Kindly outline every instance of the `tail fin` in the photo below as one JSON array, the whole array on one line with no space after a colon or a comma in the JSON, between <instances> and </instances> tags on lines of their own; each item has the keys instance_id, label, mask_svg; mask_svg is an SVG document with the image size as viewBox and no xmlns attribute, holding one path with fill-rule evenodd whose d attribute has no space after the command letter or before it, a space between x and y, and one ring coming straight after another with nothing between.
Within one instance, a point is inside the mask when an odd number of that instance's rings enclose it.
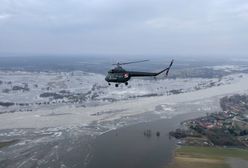
<instances>
[{"instance_id":1,"label":"tail fin","mask_svg":"<svg viewBox=\"0 0 248 168\"><path fill-rule=\"evenodd\" d=\"M172 65L173 65L174 60L172 60L168 68L165 69L159 72L154 76L156 76L166 71L166 76L168 76L168 74Z\"/></svg>"},{"instance_id":2,"label":"tail fin","mask_svg":"<svg viewBox=\"0 0 248 168\"><path fill-rule=\"evenodd\" d=\"M174 62L174 60L172 60L167 70L166 75L167 76L168 76L170 69Z\"/></svg>"}]
</instances>

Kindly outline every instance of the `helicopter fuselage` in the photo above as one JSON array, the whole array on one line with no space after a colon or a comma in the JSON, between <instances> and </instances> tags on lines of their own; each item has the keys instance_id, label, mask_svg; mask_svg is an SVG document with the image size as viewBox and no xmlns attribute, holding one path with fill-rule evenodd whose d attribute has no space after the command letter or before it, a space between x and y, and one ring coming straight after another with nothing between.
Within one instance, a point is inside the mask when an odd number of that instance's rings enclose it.
<instances>
[{"instance_id":1,"label":"helicopter fuselage","mask_svg":"<svg viewBox=\"0 0 248 168\"><path fill-rule=\"evenodd\" d=\"M123 63L121 64L119 63L114 65L118 65L113 69L109 70L107 76L106 75L105 79L109 84L110 86L110 83L116 83L116 85L114 86L118 87L118 84L121 83L125 83L125 85L128 85L128 81L133 77L146 77L151 76L155 77L164 72L166 72L166 76L167 76L172 65L173 64L173 60L172 59L170 66L166 68L161 71L156 73L152 72L147 72L131 71L127 71L120 66L121 65L123 65L133 63L138 63L136 62Z\"/></svg>"},{"instance_id":2,"label":"helicopter fuselage","mask_svg":"<svg viewBox=\"0 0 248 168\"><path fill-rule=\"evenodd\" d=\"M119 66L120 67L117 67L109 71L108 72L108 73L105 79L107 82L120 83L125 83L129 80L130 80L131 77L128 71L124 70L123 68Z\"/></svg>"}]
</instances>

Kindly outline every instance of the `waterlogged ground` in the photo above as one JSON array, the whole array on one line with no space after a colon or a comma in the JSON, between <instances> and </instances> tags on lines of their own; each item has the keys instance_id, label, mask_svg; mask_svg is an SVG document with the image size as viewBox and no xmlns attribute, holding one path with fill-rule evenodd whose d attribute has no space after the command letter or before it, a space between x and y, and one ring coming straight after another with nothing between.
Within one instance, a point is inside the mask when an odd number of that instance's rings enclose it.
<instances>
[{"instance_id":1,"label":"waterlogged ground","mask_svg":"<svg viewBox=\"0 0 248 168\"><path fill-rule=\"evenodd\" d=\"M14 139L19 140L15 144L1 149L0 156L0 167L68 167L86 167L90 161L94 156L94 152L91 151L94 147L94 141L97 136L114 129L116 129L124 126L157 120L161 118L170 118L178 114L197 112L202 113L209 112L213 110L219 110L218 102L214 101L206 100L205 101L189 102L184 102L177 104L165 104L156 106L157 111L153 112L148 112L141 114L125 114L112 116L112 114L106 114L110 117L104 117L100 119L99 116L95 116L97 120L88 123L81 118L82 122L81 124L71 123L70 125L62 124L63 126L45 128L46 124L45 123L43 128L31 128L27 129L21 128L11 128L0 130L0 137L1 141L12 140ZM51 116L51 123L53 123L53 116ZM29 122L27 119L25 123Z\"/></svg>"},{"instance_id":2,"label":"waterlogged ground","mask_svg":"<svg viewBox=\"0 0 248 168\"><path fill-rule=\"evenodd\" d=\"M35 75L28 72L7 72L2 72L0 80L3 82L0 86L2 90L9 89L9 92L1 93L0 100L17 103L9 107L1 107L0 121L0 142L6 142L15 140L13 143L0 148L0 167L20 167L87 167L94 156L93 147L95 138L111 130L139 123L152 121L164 118L169 119L176 115L190 113L200 113L204 114L208 112L219 111L219 98L226 95L237 93L246 93L248 80L247 74L239 74L231 75L218 79L176 79L152 81L150 80L133 80L131 87L127 88L123 86L119 88L109 87L103 82L104 76L102 75L78 72L72 75L69 73L62 74L54 73L39 73ZM79 92L84 97L78 101L73 100L65 96L62 100L54 99L50 97L43 98L39 95L45 92L61 93L63 89L75 96ZM13 89L12 87L25 82L28 84L26 91ZM52 104L43 104L48 101L55 102ZM20 103L27 103L30 105L24 106L20 105ZM24 89L26 84L21 85Z\"/></svg>"}]
</instances>

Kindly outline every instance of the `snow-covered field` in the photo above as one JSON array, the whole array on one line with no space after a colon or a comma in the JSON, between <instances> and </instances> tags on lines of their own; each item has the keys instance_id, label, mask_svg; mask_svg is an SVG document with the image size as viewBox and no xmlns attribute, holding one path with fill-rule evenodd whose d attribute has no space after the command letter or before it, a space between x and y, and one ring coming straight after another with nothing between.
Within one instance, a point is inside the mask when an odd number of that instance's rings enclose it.
<instances>
[{"instance_id":1,"label":"snow-covered field","mask_svg":"<svg viewBox=\"0 0 248 168\"><path fill-rule=\"evenodd\" d=\"M90 158L91 139L107 131L131 124L148 121L157 118L170 118L179 114L195 112L203 113L216 111L220 110L219 103L219 98L226 95L237 93L246 93L248 89L248 74L241 73L229 75L221 78L208 79L204 78L172 79L159 79L155 80L139 79L130 80L130 87L123 86L116 88L113 86L108 86L104 79L104 75L76 71L74 72L61 73L47 72L38 73L22 72L0 72L0 102L12 102L15 104L8 107L0 106L0 141L9 140L18 140L18 142L6 148L0 149L0 167L53 167L87 167L87 163ZM57 98L51 96L45 97L39 96L44 93L56 93ZM143 117L147 115L152 115L153 117Z\"/></svg>"},{"instance_id":2,"label":"snow-covered field","mask_svg":"<svg viewBox=\"0 0 248 168\"><path fill-rule=\"evenodd\" d=\"M209 68L213 68L213 70L223 70L227 72L236 71L243 71L248 69L248 67L246 66L232 65L227 65L223 66L214 66Z\"/></svg>"},{"instance_id":3,"label":"snow-covered field","mask_svg":"<svg viewBox=\"0 0 248 168\"><path fill-rule=\"evenodd\" d=\"M150 80L144 79L134 79L130 81L130 85L127 87L122 85L118 88L108 85L104 79L103 75L91 73L87 73L79 71L55 73L56 72L22 72L24 71L7 72L0 71L0 102L5 103L12 103L11 105L1 106L0 104L0 113L34 111L44 109L55 109L59 107L78 106L82 106L86 107L91 106L101 105L123 100L134 99L138 97L143 97L166 96L174 94L184 93L227 84L235 82L239 80L239 78L245 77L245 74L233 75L226 76L222 78L214 78L210 79L202 78L190 78L184 79L180 78L176 79L166 79L162 78Z\"/></svg>"},{"instance_id":4,"label":"snow-covered field","mask_svg":"<svg viewBox=\"0 0 248 168\"><path fill-rule=\"evenodd\" d=\"M189 102L234 93L241 92L247 89L248 79L248 74L238 74L227 76L221 79L184 79L168 80L152 81L144 80L131 82L135 84L130 88L117 88L105 86L96 91L99 100L110 96L120 101L110 102L103 104L98 104L90 106L85 106L81 107L76 105L63 106L50 109L38 109L34 111L28 111L9 113L4 113L0 115L1 122L0 127L2 129L19 128L34 128L55 127L77 125L83 125L88 124L94 121L113 120L127 116L156 111L156 107L159 105L183 102ZM79 92L84 90L87 92L92 91L91 86L87 85L83 88L78 87L74 82L80 79L76 78L70 89L67 84L63 84L71 92ZM34 100L41 99L38 95L34 95L39 91L35 90L33 94L31 90L27 93L20 93L19 98L22 101L27 101L30 95ZM145 95L154 93L152 87L156 90L160 90L159 94L160 96L141 97ZM167 88L174 90L182 90L182 93L172 94L168 94ZM170 107L167 108L165 105L161 108L166 112L171 111ZM92 74L87 76L96 82L97 74L94 79ZM54 84L54 90L59 92L58 84ZM51 82L50 80L49 84L54 82L64 83L58 80L56 82L53 77ZM128 98L132 94L140 98ZM3 94L0 98L4 99ZM99 84L100 86L104 86L104 84ZM18 95L14 97L17 99ZM104 82L99 79L98 81ZM48 78L46 75L44 78ZM71 78L70 81L74 81ZM23 99L24 96L27 99ZM86 80L84 75L84 80Z\"/></svg>"}]
</instances>

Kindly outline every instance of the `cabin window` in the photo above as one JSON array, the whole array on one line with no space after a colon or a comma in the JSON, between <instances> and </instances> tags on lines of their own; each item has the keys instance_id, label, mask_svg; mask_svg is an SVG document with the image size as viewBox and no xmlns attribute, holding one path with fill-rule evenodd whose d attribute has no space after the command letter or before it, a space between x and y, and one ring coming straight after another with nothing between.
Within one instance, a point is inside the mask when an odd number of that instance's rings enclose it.
<instances>
[{"instance_id":1,"label":"cabin window","mask_svg":"<svg viewBox=\"0 0 248 168\"><path fill-rule=\"evenodd\" d=\"M111 74L111 73L108 75L109 79L122 78L123 77L122 73L117 73Z\"/></svg>"}]
</instances>

